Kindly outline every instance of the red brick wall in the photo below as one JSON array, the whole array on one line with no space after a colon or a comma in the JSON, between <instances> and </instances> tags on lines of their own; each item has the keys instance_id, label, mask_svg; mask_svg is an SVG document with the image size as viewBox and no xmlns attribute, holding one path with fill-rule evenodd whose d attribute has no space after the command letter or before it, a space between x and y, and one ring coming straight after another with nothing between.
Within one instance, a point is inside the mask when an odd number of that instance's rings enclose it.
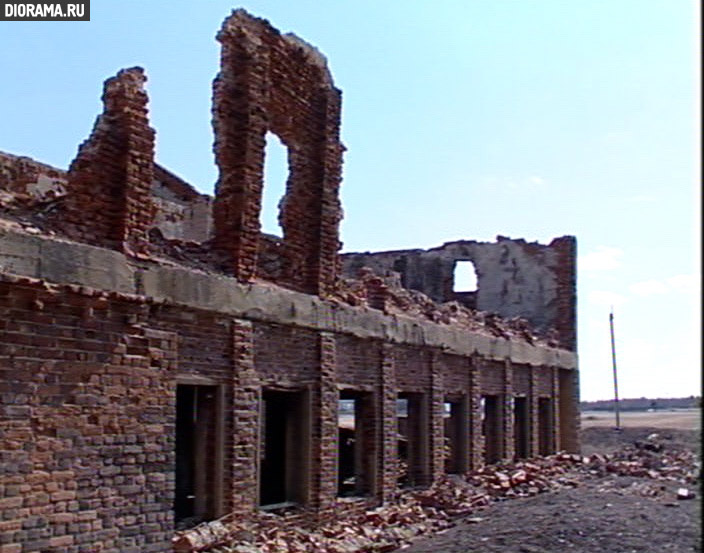
<instances>
[{"instance_id":1,"label":"red brick wall","mask_svg":"<svg viewBox=\"0 0 704 553\"><path fill-rule=\"evenodd\" d=\"M381 365L380 344L346 335L338 335L336 339L337 359L337 378L339 384L366 390L376 390L380 384L380 369Z\"/></svg>"},{"instance_id":2,"label":"red brick wall","mask_svg":"<svg viewBox=\"0 0 704 553\"><path fill-rule=\"evenodd\" d=\"M156 212L150 197L150 191L154 170L154 130L148 125L147 110L147 96L143 89L146 78L141 68L124 69L105 83L103 97L104 111L98 118L90 136L80 147L77 156L69 167L67 193L57 221L63 231L81 241L130 253L146 253L148 238L146 234Z\"/></svg>"},{"instance_id":3,"label":"red brick wall","mask_svg":"<svg viewBox=\"0 0 704 553\"><path fill-rule=\"evenodd\" d=\"M319 375L320 352L317 333L309 330L283 326L254 323L254 361L260 381L265 386L284 386L296 383L315 383Z\"/></svg>"},{"instance_id":4,"label":"red brick wall","mask_svg":"<svg viewBox=\"0 0 704 553\"><path fill-rule=\"evenodd\" d=\"M307 390L310 406L310 457L307 466L309 520L320 520L348 508L353 510L395 497L397 490L396 398L399 392L423 393L427 402L423 466L429 480L444 473L442 405L446 398L468 396L469 463L477 469L482 463L480 392L500 395L505 401L501 435L504 457L512 454L512 424L508 410L516 382L528 381L531 411L535 420L535 398L541 381L552 398L563 393L563 416L555 431L568 425L570 390L553 368L513 367L508 363L444 354L427 348L392 345L341 334L229 318L210 312L151 302L141 297L102 293L71 285L49 285L33 280L5 276L0 282L0 455L2 465L0 525L9 543L29 543L28 551L79 551L89 547L137 548L141 551L165 551L172 530L175 388L179 380L200 378L222 387L222 504L218 511L247 513L258 506L257 477L260 397L263 388ZM373 445L367 453L374 457L373 497L344 506L336 499L338 386L373 394ZM572 447L572 428L568 428L563 443Z\"/></svg>"},{"instance_id":5,"label":"red brick wall","mask_svg":"<svg viewBox=\"0 0 704 553\"><path fill-rule=\"evenodd\" d=\"M443 386L446 396L460 397L465 394L469 393L470 383L469 367L466 358L455 355L442 354L437 357L436 362L441 366Z\"/></svg>"},{"instance_id":6,"label":"red brick wall","mask_svg":"<svg viewBox=\"0 0 704 553\"><path fill-rule=\"evenodd\" d=\"M173 455L174 391L171 381L176 355L175 334L153 330L140 322L142 307L138 302L118 301L106 295L80 293L77 287L51 288L27 279L4 279L0 284L0 430L1 486L0 515L3 543L8 550L15 543L18 551L49 551L66 552L112 550L166 551L170 547Z\"/></svg>"},{"instance_id":7,"label":"red brick wall","mask_svg":"<svg viewBox=\"0 0 704 553\"><path fill-rule=\"evenodd\" d=\"M557 253L557 260L553 269L555 273L557 289L556 297L557 305L557 314L555 322L555 327L559 336L561 346L572 351L577 351L577 328L576 319L577 313L576 278L577 246L575 237L566 236L554 239L550 245Z\"/></svg>"},{"instance_id":8,"label":"red brick wall","mask_svg":"<svg viewBox=\"0 0 704 553\"><path fill-rule=\"evenodd\" d=\"M513 365L513 391L515 394L526 395L530 395L530 385L531 375L529 366Z\"/></svg>"},{"instance_id":9,"label":"red brick wall","mask_svg":"<svg viewBox=\"0 0 704 553\"><path fill-rule=\"evenodd\" d=\"M480 366L480 390L482 394L489 395L499 395L504 393L504 368L503 363L492 361L483 361Z\"/></svg>"},{"instance_id":10,"label":"red brick wall","mask_svg":"<svg viewBox=\"0 0 704 553\"><path fill-rule=\"evenodd\" d=\"M412 392L429 391L431 384L431 351L420 348L399 346L395 348L394 355L395 362L396 384L399 391Z\"/></svg>"}]
</instances>

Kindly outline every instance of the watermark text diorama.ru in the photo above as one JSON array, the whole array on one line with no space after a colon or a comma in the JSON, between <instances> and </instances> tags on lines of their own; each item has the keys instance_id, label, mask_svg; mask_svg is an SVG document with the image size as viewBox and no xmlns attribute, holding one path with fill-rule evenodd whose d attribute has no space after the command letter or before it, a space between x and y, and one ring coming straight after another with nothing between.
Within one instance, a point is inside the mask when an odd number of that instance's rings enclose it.
<instances>
[{"instance_id":1,"label":"watermark text diorama.ru","mask_svg":"<svg viewBox=\"0 0 704 553\"><path fill-rule=\"evenodd\" d=\"M90 0L75 0L71 2L66 2L60 1L56 2L26 1L16 2L0 1L0 21L90 21Z\"/></svg>"}]
</instances>

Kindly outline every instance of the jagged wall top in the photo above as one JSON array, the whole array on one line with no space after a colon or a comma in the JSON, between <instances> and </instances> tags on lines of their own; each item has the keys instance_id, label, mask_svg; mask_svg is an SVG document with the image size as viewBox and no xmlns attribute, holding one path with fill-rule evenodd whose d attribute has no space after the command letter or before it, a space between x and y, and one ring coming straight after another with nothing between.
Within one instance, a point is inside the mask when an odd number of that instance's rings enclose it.
<instances>
[{"instance_id":1,"label":"jagged wall top","mask_svg":"<svg viewBox=\"0 0 704 553\"><path fill-rule=\"evenodd\" d=\"M279 36L293 47L297 48L310 64L319 68L321 73L328 85L334 86L333 79L328 67L327 58L317 48L293 33L282 34L265 19L256 17L250 14L241 7L232 11L231 15L225 19L216 37L221 43L228 37L245 35L252 44L261 45L261 39L262 33L271 33Z\"/></svg>"}]
</instances>

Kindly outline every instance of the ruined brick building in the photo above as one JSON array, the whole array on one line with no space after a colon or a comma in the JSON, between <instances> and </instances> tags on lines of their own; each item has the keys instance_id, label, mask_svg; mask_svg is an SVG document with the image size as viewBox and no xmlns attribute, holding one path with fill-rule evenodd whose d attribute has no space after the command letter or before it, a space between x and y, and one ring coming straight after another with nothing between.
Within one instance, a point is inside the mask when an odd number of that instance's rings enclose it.
<instances>
[{"instance_id":1,"label":"ruined brick building","mask_svg":"<svg viewBox=\"0 0 704 553\"><path fill-rule=\"evenodd\" d=\"M213 198L202 194L154 162L155 131L149 126L143 70L125 69L104 83L104 110L66 172L9 153L0 155L0 552L166 552L176 526L235 512L289 508L312 522L393 499L403 486L426 486L445 472L462 473L496 461L578 449L578 381L575 326L575 240L571 237L557 238L548 246L500 237L497 243L453 242L432 250L339 255L340 186L343 149L339 136L341 99L322 56L307 43L239 10L226 19L218 35L223 55L213 94L214 152L220 175ZM259 232L266 132L277 135L288 150L290 172L280 212L282 238ZM479 286L475 292L454 292L452 271L462 260L475 263Z\"/></svg>"}]
</instances>

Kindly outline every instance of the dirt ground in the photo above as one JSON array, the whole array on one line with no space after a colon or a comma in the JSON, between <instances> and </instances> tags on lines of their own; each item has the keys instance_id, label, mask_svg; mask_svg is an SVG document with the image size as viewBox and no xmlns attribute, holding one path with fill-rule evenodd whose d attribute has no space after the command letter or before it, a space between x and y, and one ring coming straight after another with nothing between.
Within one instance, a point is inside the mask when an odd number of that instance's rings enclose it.
<instances>
[{"instance_id":1,"label":"dirt ground","mask_svg":"<svg viewBox=\"0 0 704 553\"><path fill-rule=\"evenodd\" d=\"M701 552L701 472L695 483L631 476L579 474L575 476L578 485L529 497L496 502L449 529L400 549L405 553L469 553L473 552L528 553L591 553L595 552L622 553ZM630 414L621 416L621 431L614 430L613 415L584 413L582 434L583 454L614 453L637 442L642 443L649 437L663 448L656 454L659 464L669 454L684 450L695 451L701 461L700 411ZM678 488L686 488L697 495L692 499L677 499Z\"/></svg>"}]
</instances>

